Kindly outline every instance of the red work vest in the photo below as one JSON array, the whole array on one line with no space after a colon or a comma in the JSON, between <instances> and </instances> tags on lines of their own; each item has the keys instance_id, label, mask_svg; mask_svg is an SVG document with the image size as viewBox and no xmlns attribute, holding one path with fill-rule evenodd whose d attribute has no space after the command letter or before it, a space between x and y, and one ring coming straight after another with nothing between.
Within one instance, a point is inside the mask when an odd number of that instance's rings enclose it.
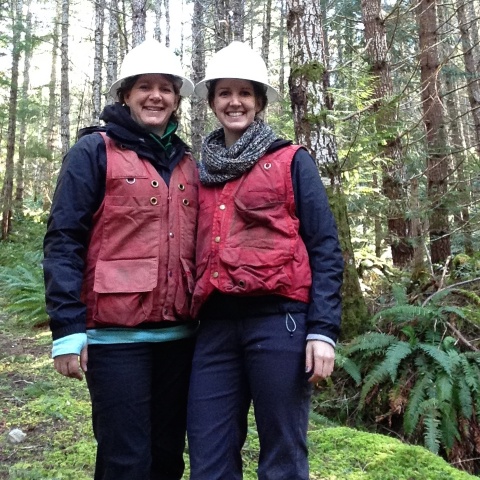
<instances>
[{"instance_id":1,"label":"red work vest","mask_svg":"<svg viewBox=\"0 0 480 480\"><path fill-rule=\"evenodd\" d=\"M239 178L221 185L209 187L200 186L199 196L200 208L197 242L197 280L194 293L192 310L195 315L211 293L216 289L224 293L236 295L253 295L276 294L305 302L310 300L311 272L307 250L299 234L299 221L296 215L291 170L291 162L299 146L288 146L263 156L250 171Z\"/></svg>"},{"instance_id":2,"label":"red work vest","mask_svg":"<svg viewBox=\"0 0 480 480\"><path fill-rule=\"evenodd\" d=\"M107 166L105 198L93 218L93 226L87 255L81 299L87 304L87 328L102 326L135 326L144 322L176 321L190 319L190 308L194 275L194 246L198 208L198 177L196 164L190 154L186 154L172 172L169 188L149 161L140 159L135 152L123 148L102 133L106 146Z\"/></svg>"}]
</instances>

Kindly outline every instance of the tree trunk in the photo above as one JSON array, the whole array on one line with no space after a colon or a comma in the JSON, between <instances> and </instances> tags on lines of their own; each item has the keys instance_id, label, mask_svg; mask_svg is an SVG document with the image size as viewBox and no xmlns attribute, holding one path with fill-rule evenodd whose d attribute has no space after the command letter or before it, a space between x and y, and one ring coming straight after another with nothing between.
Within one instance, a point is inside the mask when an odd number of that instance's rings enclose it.
<instances>
[{"instance_id":1,"label":"tree trunk","mask_svg":"<svg viewBox=\"0 0 480 480\"><path fill-rule=\"evenodd\" d=\"M331 207L336 219L342 249L345 262L342 329L345 338L350 338L364 331L367 315L366 305L363 298L356 269L347 214L346 199L341 187L341 173L337 155L335 137L330 133L333 129L333 125L329 124L326 112L333 108L333 100L329 92L329 75L323 42L323 26L318 4L307 0L287 0L287 27L290 56L290 69L289 88L294 120L295 131L298 142L304 145L316 160L329 196Z\"/></svg>"},{"instance_id":2,"label":"tree trunk","mask_svg":"<svg viewBox=\"0 0 480 480\"><path fill-rule=\"evenodd\" d=\"M227 0L215 0L214 24L215 30L215 52L223 48L229 44L229 17Z\"/></svg>"},{"instance_id":3,"label":"tree trunk","mask_svg":"<svg viewBox=\"0 0 480 480\"><path fill-rule=\"evenodd\" d=\"M70 109L69 67L68 43L69 21L69 0L62 0L62 16L61 39L61 116L60 121L62 153L62 156L66 154L70 147L70 121L69 117Z\"/></svg>"},{"instance_id":4,"label":"tree trunk","mask_svg":"<svg viewBox=\"0 0 480 480\"><path fill-rule=\"evenodd\" d=\"M16 167L15 196L15 212L19 215L23 215L24 187L25 182L24 180L26 143L28 100L30 77L30 65L33 48L31 35L32 29L32 15L30 9L30 0L26 0L27 12L25 23L25 40L23 80L21 92L21 116L20 129L18 141L18 158Z\"/></svg>"},{"instance_id":5,"label":"tree trunk","mask_svg":"<svg viewBox=\"0 0 480 480\"><path fill-rule=\"evenodd\" d=\"M3 203L2 212L2 230L1 239L6 241L11 229L13 190L14 168L14 153L15 149L18 91L19 65L21 50L22 12L23 4L22 0L17 0L15 4L15 9L12 13L12 30L13 34L12 43L12 64L9 99L8 116L7 146L6 151L4 180L2 188Z\"/></svg>"},{"instance_id":6,"label":"tree trunk","mask_svg":"<svg viewBox=\"0 0 480 480\"><path fill-rule=\"evenodd\" d=\"M279 59L280 63L279 78L279 94L281 99L283 99L285 95L285 73L284 42L284 36L285 28L284 24L285 10L285 0L280 0L280 19L279 42Z\"/></svg>"},{"instance_id":7,"label":"tree trunk","mask_svg":"<svg viewBox=\"0 0 480 480\"><path fill-rule=\"evenodd\" d=\"M132 48L143 42L145 40L146 30L146 0L132 0L131 4L132 8Z\"/></svg>"},{"instance_id":8,"label":"tree trunk","mask_svg":"<svg viewBox=\"0 0 480 480\"><path fill-rule=\"evenodd\" d=\"M155 18L154 37L158 42L162 43L162 24L161 26L163 13L162 12L162 0L155 0L154 4ZM192 24L195 20L195 18L192 18Z\"/></svg>"},{"instance_id":9,"label":"tree trunk","mask_svg":"<svg viewBox=\"0 0 480 480\"><path fill-rule=\"evenodd\" d=\"M471 22L468 21L465 2L464 0L456 0L456 8L461 40L466 76L468 80L467 84L468 98L470 105L474 128L476 152L480 157L480 82L478 79L473 52L474 47L470 36L471 28Z\"/></svg>"},{"instance_id":10,"label":"tree trunk","mask_svg":"<svg viewBox=\"0 0 480 480\"><path fill-rule=\"evenodd\" d=\"M264 17L262 35L262 56L268 68L269 62L269 51L270 47L271 27L272 16L271 13L272 4L272 0L268 0L265 2Z\"/></svg>"},{"instance_id":11,"label":"tree trunk","mask_svg":"<svg viewBox=\"0 0 480 480\"><path fill-rule=\"evenodd\" d=\"M446 153L445 127L442 101L438 94L440 90L438 80L439 65L437 48L438 44L436 6L435 0L420 0L417 9L417 14L419 29L420 63L421 75L423 119L426 133L427 149L427 193L430 207L429 212L430 253L432 265L443 267L450 255L450 233L448 217L448 210L446 201L448 173L448 157Z\"/></svg>"},{"instance_id":12,"label":"tree trunk","mask_svg":"<svg viewBox=\"0 0 480 480\"><path fill-rule=\"evenodd\" d=\"M170 45L170 28L171 30L170 23L170 17L169 0L164 0L165 8L166 29L165 40L165 44L168 48Z\"/></svg>"},{"instance_id":13,"label":"tree trunk","mask_svg":"<svg viewBox=\"0 0 480 480\"><path fill-rule=\"evenodd\" d=\"M118 56L119 30L119 13L117 9L117 4L116 0L110 0L109 17L109 36L107 54L106 82L108 90L117 78L118 62L117 60ZM112 104L114 99L107 94L106 103Z\"/></svg>"},{"instance_id":14,"label":"tree trunk","mask_svg":"<svg viewBox=\"0 0 480 480\"><path fill-rule=\"evenodd\" d=\"M233 40L243 41L244 37L244 17L245 9L244 0L230 0L230 5L228 11L231 12L231 24L230 29L231 33L229 37L229 42Z\"/></svg>"},{"instance_id":15,"label":"tree trunk","mask_svg":"<svg viewBox=\"0 0 480 480\"><path fill-rule=\"evenodd\" d=\"M192 81L196 84L205 77L205 31L204 26L205 10L203 4L203 0L194 0L194 9L192 23ZM193 94L191 100L191 141L193 153L196 158L200 156L203 133L205 130L207 115L206 103Z\"/></svg>"},{"instance_id":16,"label":"tree trunk","mask_svg":"<svg viewBox=\"0 0 480 480\"><path fill-rule=\"evenodd\" d=\"M393 127L396 123L396 109L388 104L393 94L393 88L385 27L382 15L380 0L362 0L361 4L365 35L366 49L371 67L371 72L374 79L374 90L373 94L375 101L374 107L376 114L375 128L383 134L387 133L383 149L380 156L383 172L382 187L383 193L389 201L387 209L387 220L388 232L387 241L391 249L393 264L398 267L406 267L413 258L413 247L409 238L410 230L409 221L404 217L407 209L405 182L405 168L401 143ZM391 133L387 132L390 126Z\"/></svg>"},{"instance_id":17,"label":"tree trunk","mask_svg":"<svg viewBox=\"0 0 480 480\"><path fill-rule=\"evenodd\" d=\"M99 118L102 107L102 79L103 57L103 41L104 31L105 9L105 0L94 0L95 16L95 30L94 35L95 47L94 66L92 90L93 95L92 123L95 125L99 123Z\"/></svg>"}]
</instances>

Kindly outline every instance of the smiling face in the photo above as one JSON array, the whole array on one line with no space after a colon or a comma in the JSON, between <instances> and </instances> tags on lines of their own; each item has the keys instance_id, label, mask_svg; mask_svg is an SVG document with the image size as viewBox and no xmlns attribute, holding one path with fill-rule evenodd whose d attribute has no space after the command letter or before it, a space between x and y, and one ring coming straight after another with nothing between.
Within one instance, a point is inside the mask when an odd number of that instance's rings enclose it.
<instances>
[{"instance_id":1,"label":"smiling face","mask_svg":"<svg viewBox=\"0 0 480 480\"><path fill-rule=\"evenodd\" d=\"M132 118L139 124L157 135L162 136L173 112L175 112L178 106L180 98L173 83L163 75L159 74L146 74L140 76L129 91L124 96L125 104L129 106Z\"/></svg>"},{"instance_id":2,"label":"smiling face","mask_svg":"<svg viewBox=\"0 0 480 480\"><path fill-rule=\"evenodd\" d=\"M239 79L220 79L215 83L215 87L213 98L210 105L217 118L223 127L225 135L225 142L227 147L233 145L242 135L248 128L254 120L257 113L263 109L261 103L255 94L255 90L251 81Z\"/></svg>"}]
</instances>

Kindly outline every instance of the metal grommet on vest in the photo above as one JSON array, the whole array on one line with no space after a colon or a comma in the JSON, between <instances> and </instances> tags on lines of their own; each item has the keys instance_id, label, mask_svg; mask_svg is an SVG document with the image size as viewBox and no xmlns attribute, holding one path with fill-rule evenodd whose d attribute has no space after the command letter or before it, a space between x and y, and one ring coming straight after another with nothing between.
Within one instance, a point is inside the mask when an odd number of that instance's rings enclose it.
<instances>
[{"instance_id":1,"label":"metal grommet on vest","mask_svg":"<svg viewBox=\"0 0 480 480\"><path fill-rule=\"evenodd\" d=\"M190 203L188 199L183 199L182 201L183 205L188 206Z\"/></svg>"},{"instance_id":2,"label":"metal grommet on vest","mask_svg":"<svg viewBox=\"0 0 480 480\"><path fill-rule=\"evenodd\" d=\"M150 203L153 205L157 205L158 203L158 199L155 197L151 197L150 199Z\"/></svg>"},{"instance_id":3,"label":"metal grommet on vest","mask_svg":"<svg viewBox=\"0 0 480 480\"><path fill-rule=\"evenodd\" d=\"M158 188L159 184L160 183L156 180L152 180L151 185L153 186L151 187Z\"/></svg>"},{"instance_id":4,"label":"metal grommet on vest","mask_svg":"<svg viewBox=\"0 0 480 480\"><path fill-rule=\"evenodd\" d=\"M135 178L127 178L126 181L126 183L130 184L134 184L136 180Z\"/></svg>"},{"instance_id":5,"label":"metal grommet on vest","mask_svg":"<svg viewBox=\"0 0 480 480\"><path fill-rule=\"evenodd\" d=\"M183 191L185 190L185 186L183 184L179 184L178 186L179 190Z\"/></svg>"},{"instance_id":6,"label":"metal grommet on vest","mask_svg":"<svg viewBox=\"0 0 480 480\"><path fill-rule=\"evenodd\" d=\"M264 164L264 169L267 170L271 168L272 164L267 162L267 163Z\"/></svg>"},{"instance_id":7,"label":"metal grommet on vest","mask_svg":"<svg viewBox=\"0 0 480 480\"><path fill-rule=\"evenodd\" d=\"M243 280L241 280L238 282L238 286L242 288L245 288L246 284L247 283Z\"/></svg>"}]
</instances>

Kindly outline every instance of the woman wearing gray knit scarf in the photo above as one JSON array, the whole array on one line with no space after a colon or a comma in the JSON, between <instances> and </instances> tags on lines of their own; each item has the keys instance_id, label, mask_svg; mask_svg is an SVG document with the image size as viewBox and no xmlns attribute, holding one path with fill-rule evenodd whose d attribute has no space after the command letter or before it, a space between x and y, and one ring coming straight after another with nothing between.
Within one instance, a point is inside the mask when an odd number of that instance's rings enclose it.
<instances>
[{"instance_id":1,"label":"woman wearing gray knit scarf","mask_svg":"<svg viewBox=\"0 0 480 480\"><path fill-rule=\"evenodd\" d=\"M221 127L205 137L200 166L199 214L196 261L196 275L192 311L200 320L189 393L188 428L191 480L242 480L241 450L246 438L248 412L252 401L260 442L258 478L262 480L276 479L308 480L307 431L312 386L331 375L334 366L335 346L340 329L343 262L334 219L315 162L304 148L281 139L258 117L270 101L277 99L277 92L268 82L267 69L261 57L243 43L233 42L213 56L206 70L206 77L195 88L195 94L207 100Z\"/></svg>"}]
</instances>

